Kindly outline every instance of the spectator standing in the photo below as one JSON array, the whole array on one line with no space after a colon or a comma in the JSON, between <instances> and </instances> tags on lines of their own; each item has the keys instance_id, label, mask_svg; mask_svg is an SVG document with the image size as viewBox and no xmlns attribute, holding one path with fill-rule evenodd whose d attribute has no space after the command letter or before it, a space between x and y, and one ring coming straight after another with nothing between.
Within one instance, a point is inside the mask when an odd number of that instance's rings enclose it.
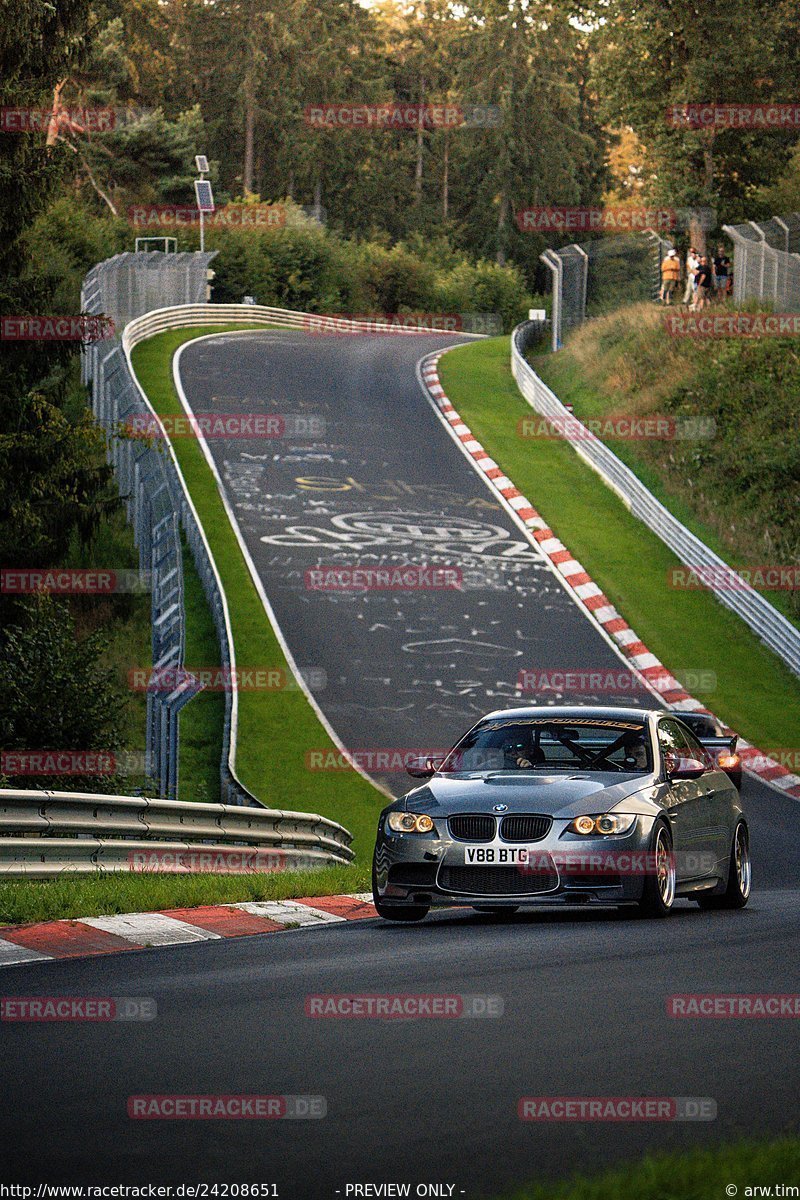
<instances>
[{"instance_id":1,"label":"spectator standing","mask_svg":"<svg viewBox=\"0 0 800 1200\"><path fill-rule=\"evenodd\" d=\"M727 294L729 286L728 281L730 273L731 264L730 260L725 253L724 247L720 244L717 248L717 253L714 259L714 277L713 281L715 294L717 299L724 299Z\"/></svg>"},{"instance_id":2,"label":"spectator standing","mask_svg":"<svg viewBox=\"0 0 800 1200\"><path fill-rule=\"evenodd\" d=\"M694 302L695 285L696 273L699 266L699 257L695 248L693 246L688 249L686 260L686 285L682 303L687 305Z\"/></svg>"},{"instance_id":3,"label":"spectator standing","mask_svg":"<svg viewBox=\"0 0 800 1200\"><path fill-rule=\"evenodd\" d=\"M674 249L670 249L661 264L661 281L660 300L667 305L671 305L671 298L677 287L680 277L680 263L677 253Z\"/></svg>"},{"instance_id":4,"label":"spectator standing","mask_svg":"<svg viewBox=\"0 0 800 1200\"><path fill-rule=\"evenodd\" d=\"M695 300L691 307L695 310L704 308L708 304L712 285L712 271L707 256L703 255L700 260L696 275L696 293Z\"/></svg>"}]
</instances>

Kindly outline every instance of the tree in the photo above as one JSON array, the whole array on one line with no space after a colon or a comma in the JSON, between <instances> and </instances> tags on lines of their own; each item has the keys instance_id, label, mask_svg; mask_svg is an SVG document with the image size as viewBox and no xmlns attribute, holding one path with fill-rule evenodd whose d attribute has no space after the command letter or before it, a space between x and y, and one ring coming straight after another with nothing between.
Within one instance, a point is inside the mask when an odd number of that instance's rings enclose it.
<instances>
[{"instance_id":1,"label":"tree","mask_svg":"<svg viewBox=\"0 0 800 1200\"><path fill-rule=\"evenodd\" d=\"M47 341L4 341L4 370L0 379L0 553L4 564L22 566L53 565L75 531L87 537L107 505L112 503L107 490L110 472L98 451L100 443L84 406L69 404L70 372L75 353L75 344ZM28 266L25 235L45 209L59 182L69 178L69 152L59 144L48 147L44 131L4 133L0 140L0 315L51 314L54 280ZM85 51L87 6L84 0L64 0L57 5L29 5L22 0L6 4L5 19L0 28L1 53L0 104L11 108L26 107L49 110L58 84L79 67Z\"/></svg>"},{"instance_id":2,"label":"tree","mask_svg":"<svg viewBox=\"0 0 800 1200\"><path fill-rule=\"evenodd\" d=\"M785 163L794 136L778 131L749 131L733 128L693 129L671 123L668 113L688 103L764 103L793 99L800 43L800 15L795 7L766 0L713 0L701 5L664 4L663 0L610 0L594 9L603 22L598 32L595 78L605 117L615 125L628 124L645 146L651 199L671 206L710 207L729 221L758 185L774 180ZM692 229L692 240L703 243L702 229Z\"/></svg>"},{"instance_id":3,"label":"tree","mask_svg":"<svg viewBox=\"0 0 800 1200\"><path fill-rule=\"evenodd\" d=\"M527 249L514 230L514 211L532 205L579 203L581 198L581 177L596 151L594 140L579 129L580 108L573 63L578 37L566 10L550 0L532 5L523 0L471 0L459 58L459 80L465 99L477 104L498 106L501 118L498 126L459 140L459 173L470 186L461 186L460 216L469 221L471 210L476 208L485 229L480 244L472 244L481 253L493 253L498 263L504 262L511 248L522 253Z\"/></svg>"},{"instance_id":4,"label":"tree","mask_svg":"<svg viewBox=\"0 0 800 1200\"><path fill-rule=\"evenodd\" d=\"M21 622L6 631L0 663L0 690L4 699L0 714L0 743L6 751L94 751L112 752L122 746L122 716L124 701L116 683L113 670L102 663L109 643L102 630L78 639L67 606L44 595L27 602ZM113 790L114 774L99 777L89 773L69 775L67 786L75 790ZM66 781L62 775L9 777L11 785L63 789Z\"/></svg>"}]
</instances>

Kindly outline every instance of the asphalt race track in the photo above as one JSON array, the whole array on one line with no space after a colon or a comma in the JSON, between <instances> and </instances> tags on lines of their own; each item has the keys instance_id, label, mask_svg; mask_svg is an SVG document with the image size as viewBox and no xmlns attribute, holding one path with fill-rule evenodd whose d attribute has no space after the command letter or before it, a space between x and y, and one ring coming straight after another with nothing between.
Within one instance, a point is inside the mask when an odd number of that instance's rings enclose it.
<instances>
[{"instance_id":1,"label":"asphalt race track","mask_svg":"<svg viewBox=\"0 0 800 1200\"><path fill-rule=\"evenodd\" d=\"M3 969L2 995L149 996L157 1000L158 1018L149 1023L0 1024L3 1084L0 1096L1 1178L18 1183L277 1183L282 1200L345 1197L348 1183L454 1184L453 1196L490 1196L526 1179L556 1178L654 1151L797 1128L800 1075L796 1020L674 1019L666 1011L673 993L800 993L797 947L800 806L749 777L743 788L753 841L754 894L743 913L707 913L680 901L669 920L648 922L609 910L542 910L498 917L451 909L411 928L368 920L282 934ZM323 443L211 442L213 453L264 586L297 662L327 676L316 698L345 745L355 747L446 746L486 709L524 701L513 687L520 668L621 668L619 658L585 618L450 440L420 392L413 365L438 342L432 338L315 338L265 333L203 342L183 354L183 381L195 411L310 413L327 421ZM129 1095L176 1094L324 1095L328 1114L321 1120L135 1121L126 1116ZM345 992L491 994L502 998L503 1016L482 1019L358 1020L316 1019L304 1015L308 995ZM516 1117L521 1096L703 1097L716 1102L716 1120L619 1123L530 1123ZM338 595L307 590L304 572L321 564L424 562L457 565L471 582L464 590ZM448 532L432 554L433 529Z\"/></svg>"},{"instance_id":2,"label":"asphalt race track","mask_svg":"<svg viewBox=\"0 0 800 1200\"><path fill-rule=\"evenodd\" d=\"M447 749L486 711L533 701L517 688L520 671L621 670L623 679L618 695L581 693L582 702L655 704L602 635L587 620L555 574L455 445L421 392L414 366L423 355L454 340L424 336L326 336L278 332L213 338L187 346L179 360L184 389L194 412L272 413L324 421L324 434L311 439L209 440L210 449L251 556L297 664L316 682L315 697L347 749ZM435 590L335 592L308 588L307 572L321 566L395 566L433 564L460 571L461 587ZM406 789L407 777L372 772L397 794ZM568 692L553 692L552 704L575 698Z\"/></svg>"},{"instance_id":3,"label":"asphalt race track","mask_svg":"<svg viewBox=\"0 0 800 1200\"><path fill-rule=\"evenodd\" d=\"M742 914L705 913L683 902L665 923L643 922L610 912L565 910L496 918L454 909L409 928L376 921L78 961L3 969L4 995L153 996L159 1013L151 1024L3 1024L2 1177L15 1183L278 1182L281 1200L336 1198L349 1182L454 1182L457 1196L489 1195L524 1178L551 1178L659 1149L796 1127L798 1082L796 1022L789 1020L677 1020L666 1016L667 997L674 992L800 992L796 946L798 893L761 890ZM694 1096L715 1098L719 1115L712 1123L531 1124L516 1118L520 1096ZM322 1120L136 1121L126 1117L128 1095L171 1094L300 1094L326 1097L328 1114ZM330 992L489 993L503 997L504 1016L484 1019L350 1020L305 1017L305 996Z\"/></svg>"}]
</instances>

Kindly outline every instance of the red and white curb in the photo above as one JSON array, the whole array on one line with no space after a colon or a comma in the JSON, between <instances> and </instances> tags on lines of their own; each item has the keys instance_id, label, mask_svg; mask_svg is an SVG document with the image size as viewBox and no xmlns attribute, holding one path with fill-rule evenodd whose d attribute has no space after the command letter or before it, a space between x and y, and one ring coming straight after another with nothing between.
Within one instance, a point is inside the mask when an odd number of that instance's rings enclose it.
<instances>
[{"instance_id":1,"label":"red and white curb","mask_svg":"<svg viewBox=\"0 0 800 1200\"><path fill-rule=\"evenodd\" d=\"M371 894L354 894L305 898L281 901L252 902L55 921L24 925L0 926L0 967L32 962L96 956L128 951L277 932L292 928L308 928L376 917Z\"/></svg>"},{"instance_id":2,"label":"red and white curb","mask_svg":"<svg viewBox=\"0 0 800 1200\"><path fill-rule=\"evenodd\" d=\"M669 706L689 711L710 712L703 704L691 696L635 633L582 566L552 531L547 522L489 455L463 420L446 395L439 379L437 365L443 352L435 352L422 361L421 377L426 390L457 440L492 487L513 511L519 522L525 526L543 554L555 568L586 612L614 642L633 669ZM737 749L746 770L787 795L800 799L800 778L740 737Z\"/></svg>"}]
</instances>

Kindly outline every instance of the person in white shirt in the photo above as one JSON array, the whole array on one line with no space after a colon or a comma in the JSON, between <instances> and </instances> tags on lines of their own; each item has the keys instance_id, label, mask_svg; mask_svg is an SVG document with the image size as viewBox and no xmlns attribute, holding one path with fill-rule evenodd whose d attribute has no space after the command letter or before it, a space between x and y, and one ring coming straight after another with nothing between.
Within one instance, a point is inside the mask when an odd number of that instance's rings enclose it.
<instances>
[{"instance_id":1,"label":"person in white shirt","mask_svg":"<svg viewBox=\"0 0 800 1200\"><path fill-rule=\"evenodd\" d=\"M682 303L688 305L694 302L695 279L700 260L695 247L690 247L687 253L686 262L686 285Z\"/></svg>"}]
</instances>

